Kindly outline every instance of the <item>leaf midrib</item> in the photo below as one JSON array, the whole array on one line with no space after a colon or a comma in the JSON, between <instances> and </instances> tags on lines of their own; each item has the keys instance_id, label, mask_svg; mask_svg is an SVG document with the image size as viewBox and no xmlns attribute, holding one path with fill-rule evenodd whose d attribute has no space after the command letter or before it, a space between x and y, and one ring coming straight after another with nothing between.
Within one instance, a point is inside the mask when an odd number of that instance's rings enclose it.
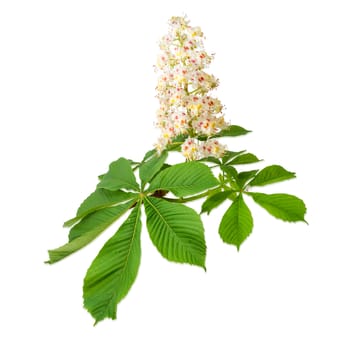
<instances>
[{"instance_id":1,"label":"leaf midrib","mask_svg":"<svg viewBox=\"0 0 353 350\"><path fill-rule=\"evenodd\" d=\"M272 203L265 203L261 201L259 201L257 202L266 208L274 209L280 212L286 216L286 217L287 218L282 220L288 221L287 216L289 210L290 213L290 214L296 217L300 217L299 218L301 217L297 215L297 213L292 211L292 207L288 207L284 209ZM286 210L287 208L288 210Z\"/></svg>"},{"instance_id":2,"label":"leaf midrib","mask_svg":"<svg viewBox=\"0 0 353 350\"><path fill-rule=\"evenodd\" d=\"M178 237L172 228L164 218L163 216L153 203L146 197L145 199L151 206L159 216L173 234L173 235L176 239L179 242L183 242L180 237ZM192 250L196 255L200 255L199 254L192 246L191 248L188 244L187 249L188 249ZM185 249L185 245L183 244L182 245Z\"/></svg>"},{"instance_id":3,"label":"leaf midrib","mask_svg":"<svg viewBox=\"0 0 353 350\"><path fill-rule=\"evenodd\" d=\"M141 201L138 202L138 203L136 219L134 224L133 233L131 240L131 243L129 244L129 248L127 256L125 261L124 266L122 273L118 274L121 276L125 271L127 267L127 263L128 259L130 256L133 243L136 235L136 231L137 223L140 217L140 211ZM107 310L112 302L116 296L117 292L113 292L108 300L109 300L106 307L104 309L104 313L101 314L106 315ZM111 275L115 272L113 271L108 275Z\"/></svg>"}]
</instances>

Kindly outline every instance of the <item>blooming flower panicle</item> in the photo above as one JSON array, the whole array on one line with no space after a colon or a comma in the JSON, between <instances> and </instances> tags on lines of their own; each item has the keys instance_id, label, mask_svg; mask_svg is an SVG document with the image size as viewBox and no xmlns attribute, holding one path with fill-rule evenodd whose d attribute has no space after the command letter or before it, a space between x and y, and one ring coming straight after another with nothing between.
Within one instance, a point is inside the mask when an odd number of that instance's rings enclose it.
<instances>
[{"instance_id":1,"label":"blooming flower panicle","mask_svg":"<svg viewBox=\"0 0 353 350\"><path fill-rule=\"evenodd\" d=\"M207 156L222 157L225 147L214 140L210 138L228 126L222 113L223 106L217 98L211 96L210 92L216 88L219 83L216 77L204 71L212 61L214 55L210 55L204 50L203 39L203 34L200 27L191 27L186 17L172 17L169 21L169 31L160 41L161 52L157 59L156 70L158 72L157 95L160 105L157 114L156 126L161 130L161 135L156 145L157 152L162 152L172 141L176 137L180 135L188 136L182 146L182 154L189 160L195 160ZM206 141L199 141L199 136L206 137Z\"/></svg>"}]
</instances>

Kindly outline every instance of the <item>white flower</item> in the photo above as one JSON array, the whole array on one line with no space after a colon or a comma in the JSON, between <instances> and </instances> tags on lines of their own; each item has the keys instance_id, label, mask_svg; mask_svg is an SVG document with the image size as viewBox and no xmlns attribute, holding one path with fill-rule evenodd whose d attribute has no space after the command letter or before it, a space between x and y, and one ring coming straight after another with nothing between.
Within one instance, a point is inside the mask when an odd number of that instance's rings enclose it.
<instances>
[{"instance_id":1,"label":"white flower","mask_svg":"<svg viewBox=\"0 0 353 350\"><path fill-rule=\"evenodd\" d=\"M198 135L210 137L216 134L227 126L222 115L223 106L219 100L211 96L210 92L218 86L218 80L212 75L203 70L212 62L213 56L206 53L203 44L203 33L199 27L191 27L186 17L172 17L169 21L169 32L160 41L161 52L157 59L156 70L159 74L157 88L157 97L161 105L157 113L157 120L156 125L161 131L161 135L156 145L157 150L161 152L177 135L187 135L191 136L182 144L182 152L188 160L198 159L204 156L204 146L211 147L213 156L221 155L225 148L217 142L211 141L202 142L197 139Z\"/></svg>"},{"instance_id":2,"label":"white flower","mask_svg":"<svg viewBox=\"0 0 353 350\"><path fill-rule=\"evenodd\" d=\"M210 157L210 156L214 157L219 158L223 157L224 154L226 149L225 146L219 143L218 140L212 139L208 140L202 144L202 148L200 152L202 155L202 157Z\"/></svg>"},{"instance_id":3,"label":"white flower","mask_svg":"<svg viewBox=\"0 0 353 350\"><path fill-rule=\"evenodd\" d=\"M189 160L195 160L200 159L200 153L199 155L200 147L198 143L198 140L193 138L187 138L182 145L181 150L182 148L182 153L185 158Z\"/></svg>"},{"instance_id":4,"label":"white flower","mask_svg":"<svg viewBox=\"0 0 353 350\"><path fill-rule=\"evenodd\" d=\"M218 158L223 157L226 150L225 146L219 143L219 141L215 139L211 139L204 141L200 141L195 138L188 137L184 142L181 147L182 153L184 157L188 160L197 160L208 157L214 157Z\"/></svg>"}]
</instances>

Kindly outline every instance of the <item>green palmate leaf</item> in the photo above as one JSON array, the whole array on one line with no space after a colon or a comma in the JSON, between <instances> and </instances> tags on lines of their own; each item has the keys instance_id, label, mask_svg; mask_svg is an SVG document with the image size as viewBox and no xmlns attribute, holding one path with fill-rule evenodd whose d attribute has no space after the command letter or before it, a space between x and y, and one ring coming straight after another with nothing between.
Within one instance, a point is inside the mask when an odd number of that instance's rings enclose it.
<instances>
[{"instance_id":1,"label":"green palmate leaf","mask_svg":"<svg viewBox=\"0 0 353 350\"><path fill-rule=\"evenodd\" d=\"M277 218L282 220L291 222L302 221L306 222L304 218L306 212L306 208L304 202L296 196L285 194L274 194L252 193L248 193L254 200L254 201L265 209L272 215Z\"/></svg>"},{"instance_id":2,"label":"green palmate leaf","mask_svg":"<svg viewBox=\"0 0 353 350\"><path fill-rule=\"evenodd\" d=\"M141 164L130 159L126 159L130 164L131 166ZM100 175L99 174L98 179L101 181L104 177L107 174L105 173ZM148 152L147 152L145 156L146 157L151 155L152 151L154 151L156 150L152 150Z\"/></svg>"},{"instance_id":3,"label":"green palmate leaf","mask_svg":"<svg viewBox=\"0 0 353 350\"><path fill-rule=\"evenodd\" d=\"M224 192L219 192L212 195L208 197L204 203L202 205L201 213L207 212L206 213L208 214L214 209L224 202L233 192L234 191L222 191Z\"/></svg>"},{"instance_id":4,"label":"green palmate leaf","mask_svg":"<svg viewBox=\"0 0 353 350\"><path fill-rule=\"evenodd\" d=\"M148 192L152 192L158 190L170 190L174 195L182 197L195 194L216 186L219 184L217 180L212 173L208 166L198 162L187 162L172 166L158 173L151 182Z\"/></svg>"},{"instance_id":5,"label":"green palmate leaf","mask_svg":"<svg viewBox=\"0 0 353 350\"><path fill-rule=\"evenodd\" d=\"M251 186L262 186L273 183L295 178L295 174L294 172L290 172L278 165L274 165L266 167L260 171L250 183Z\"/></svg>"},{"instance_id":6,"label":"green palmate leaf","mask_svg":"<svg viewBox=\"0 0 353 350\"><path fill-rule=\"evenodd\" d=\"M115 221L131 207L136 203L136 198L123 204L102 209L92 213L83 218L80 222L71 228L69 234L69 242L89 232L93 231L102 232L108 227Z\"/></svg>"},{"instance_id":7,"label":"green palmate leaf","mask_svg":"<svg viewBox=\"0 0 353 350\"><path fill-rule=\"evenodd\" d=\"M152 241L161 254L167 259L174 262L187 263L198 266L205 267L206 247L204 237L204 231L202 223L199 216L194 210L179 203L172 203L162 199L151 197L146 197L144 202L147 219L147 227Z\"/></svg>"},{"instance_id":8,"label":"green palmate leaf","mask_svg":"<svg viewBox=\"0 0 353 350\"><path fill-rule=\"evenodd\" d=\"M247 182L255 176L258 171L259 170L253 170L249 171L241 172L238 174L237 181L237 182L240 188L242 188L245 186Z\"/></svg>"},{"instance_id":9,"label":"green palmate leaf","mask_svg":"<svg viewBox=\"0 0 353 350\"><path fill-rule=\"evenodd\" d=\"M76 217L65 222L63 227L67 227L71 226L80 220L85 216L93 212L103 208L115 205L137 197L137 193L126 192L119 190L115 191L111 191L99 188L85 199L78 209L77 212Z\"/></svg>"},{"instance_id":10,"label":"green palmate leaf","mask_svg":"<svg viewBox=\"0 0 353 350\"><path fill-rule=\"evenodd\" d=\"M240 188L237 182L238 177L238 173L236 169L232 166L228 165L221 165L221 167L220 167L224 174L226 179L226 183L227 181L233 189L237 190L241 189Z\"/></svg>"},{"instance_id":11,"label":"green palmate leaf","mask_svg":"<svg viewBox=\"0 0 353 350\"><path fill-rule=\"evenodd\" d=\"M103 189L98 189L90 195L80 206L77 211L77 216L84 216L92 212L105 207L111 206L115 204L124 202L137 197L137 193L126 192L119 190L115 191L111 191Z\"/></svg>"},{"instance_id":12,"label":"green palmate leaf","mask_svg":"<svg viewBox=\"0 0 353 350\"><path fill-rule=\"evenodd\" d=\"M147 161L148 160L156 154L156 149L151 149L153 150L148 151L145 155L142 161L143 162Z\"/></svg>"},{"instance_id":13,"label":"green palmate leaf","mask_svg":"<svg viewBox=\"0 0 353 350\"><path fill-rule=\"evenodd\" d=\"M232 125L227 128L223 130L211 137L211 138L224 137L232 137L244 135L250 132L252 132L236 125Z\"/></svg>"},{"instance_id":14,"label":"green palmate leaf","mask_svg":"<svg viewBox=\"0 0 353 350\"><path fill-rule=\"evenodd\" d=\"M105 174L103 178L97 187L100 188L106 189L111 191L115 191L121 189L125 189L139 191L139 186L137 183L131 167L131 162L124 158L120 158L117 160L110 164L109 171Z\"/></svg>"},{"instance_id":15,"label":"green palmate leaf","mask_svg":"<svg viewBox=\"0 0 353 350\"><path fill-rule=\"evenodd\" d=\"M236 152L232 151L226 151L223 157L222 158L223 163L226 164L226 163L234 158L239 155L245 152L245 150L243 150L241 151Z\"/></svg>"},{"instance_id":16,"label":"green palmate leaf","mask_svg":"<svg viewBox=\"0 0 353 350\"><path fill-rule=\"evenodd\" d=\"M247 154L242 154L236 157L227 163L229 165L233 165L248 164L258 162L260 161L254 154L250 153L245 153Z\"/></svg>"},{"instance_id":17,"label":"green palmate leaf","mask_svg":"<svg viewBox=\"0 0 353 350\"><path fill-rule=\"evenodd\" d=\"M229 179L233 186L233 188L240 189L244 188L246 184L250 179L254 177L258 170L254 170L243 172L238 173L234 167L230 165L222 165L221 168L224 172L228 175Z\"/></svg>"},{"instance_id":18,"label":"green palmate leaf","mask_svg":"<svg viewBox=\"0 0 353 350\"><path fill-rule=\"evenodd\" d=\"M140 201L113 237L108 240L92 263L88 270L84 280L83 293L85 307L95 319L96 323L106 318L115 319L117 305L127 294L136 278L140 262L141 251L140 244L141 222Z\"/></svg>"},{"instance_id":19,"label":"green palmate leaf","mask_svg":"<svg viewBox=\"0 0 353 350\"><path fill-rule=\"evenodd\" d=\"M225 213L222 219L220 224L219 231L221 237L224 242L235 245L239 251L240 246L244 241L248 237L252 231L253 227L253 221L251 213L249 209L243 199L242 195L240 193L229 208Z\"/></svg>"},{"instance_id":20,"label":"green palmate leaf","mask_svg":"<svg viewBox=\"0 0 353 350\"><path fill-rule=\"evenodd\" d=\"M233 167L229 165L223 165L220 167L222 171L228 175L228 176L234 180L237 180L238 176L238 174L237 170Z\"/></svg>"},{"instance_id":21,"label":"green palmate leaf","mask_svg":"<svg viewBox=\"0 0 353 350\"><path fill-rule=\"evenodd\" d=\"M156 153L146 161L142 163L139 169L139 173L141 181L143 186L152 179L155 175L162 167L168 155L168 153L164 151L159 155Z\"/></svg>"},{"instance_id":22,"label":"green palmate leaf","mask_svg":"<svg viewBox=\"0 0 353 350\"><path fill-rule=\"evenodd\" d=\"M109 226L126 212L136 201L132 201L113 207L105 208L90 214L84 218L70 230L69 241L70 242L56 249L48 251L49 255L49 259L48 263L54 263L61 260L66 257L87 245L92 241Z\"/></svg>"}]
</instances>

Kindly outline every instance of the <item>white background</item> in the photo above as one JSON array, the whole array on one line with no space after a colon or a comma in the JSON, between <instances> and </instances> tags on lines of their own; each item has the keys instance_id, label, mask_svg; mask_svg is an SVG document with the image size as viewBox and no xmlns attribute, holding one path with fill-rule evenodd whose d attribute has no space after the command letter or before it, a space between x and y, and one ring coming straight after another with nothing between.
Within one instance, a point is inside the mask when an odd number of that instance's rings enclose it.
<instances>
[{"instance_id":1,"label":"white background","mask_svg":"<svg viewBox=\"0 0 353 350\"><path fill-rule=\"evenodd\" d=\"M353 253L351 164L353 97L353 13L350 1L301 0L291 1L74 1L4 1L0 2L0 81L1 225L0 246L1 286L0 290L1 330L0 347L4 349L32 348L37 349L112 348L123 349L353 349L353 292L352 277ZM210 217L204 217L208 247L207 273L196 267L169 263L161 258L143 230L143 256L138 278L129 295L118 307L118 320L105 321L93 328L93 318L82 308L82 280L90 262L114 229L109 230L87 248L56 265L45 265L47 248L54 248L66 242L68 232L62 228L63 221L73 216L78 205L95 188L97 175L106 170L110 162L121 156L138 159L154 144L157 135L153 125L156 107L154 63L158 50L157 42L167 29L166 22L170 16L188 14L192 24L201 26L207 38L206 48L217 55L210 69L222 82L216 94L226 106L227 120L254 131L247 136L229 140L228 147L234 150L247 149L265 160L262 165L279 164L297 173L298 179L272 186L268 191L292 193L304 199L308 208L307 219L309 225L284 223L271 217L248 201L254 212L255 229L238 254L234 247L223 244L217 234L218 223L226 207L221 207Z\"/></svg>"}]
</instances>

